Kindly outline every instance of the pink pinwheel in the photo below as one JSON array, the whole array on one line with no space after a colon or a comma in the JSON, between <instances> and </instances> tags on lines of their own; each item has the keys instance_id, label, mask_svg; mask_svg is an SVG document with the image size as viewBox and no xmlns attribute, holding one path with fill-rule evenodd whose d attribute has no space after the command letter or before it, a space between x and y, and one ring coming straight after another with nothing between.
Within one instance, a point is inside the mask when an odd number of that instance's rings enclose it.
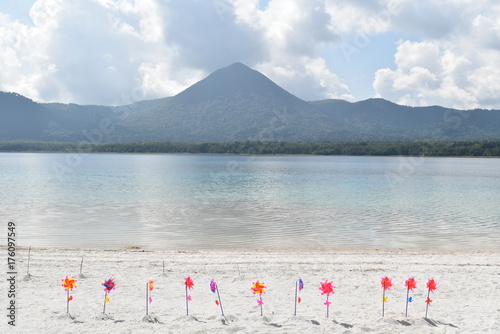
<instances>
[{"instance_id":1,"label":"pink pinwheel","mask_svg":"<svg viewBox=\"0 0 500 334\"><path fill-rule=\"evenodd\" d=\"M336 287L334 286L332 281L325 280L325 282L320 282L320 285L319 290L321 290L323 292L320 294L325 295L326 293L327 297L327 298L324 304L327 308L327 319L329 316L329 307L331 303L329 300L329 298L330 294L334 294L334 290Z\"/></svg>"}]
</instances>

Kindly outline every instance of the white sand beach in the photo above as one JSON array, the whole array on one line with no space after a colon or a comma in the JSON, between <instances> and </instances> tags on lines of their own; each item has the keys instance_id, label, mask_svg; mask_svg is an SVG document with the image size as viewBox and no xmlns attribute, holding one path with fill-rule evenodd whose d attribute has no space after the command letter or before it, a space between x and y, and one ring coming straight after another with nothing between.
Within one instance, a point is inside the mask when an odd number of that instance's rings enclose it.
<instances>
[{"instance_id":1,"label":"white sand beach","mask_svg":"<svg viewBox=\"0 0 500 334\"><path fill-rule=\"evenodd\" d=\"M1 280L2 308L5 314L0 325L0 332L9 333L292 333L498 333L500 329L500 252L461 251L361 250L301 250L291 249L269 250L228 250L176 251L131 249L121 250L101 250L32 248L29 271L30 277L26 277L28 251L24 248L17 250L16 319L16 328L8 325L7 275ZM329 319L326 316L325 298L319 289L320 281L331 280L337 288L331 298ZM74 276L78 285L71 293L70 310L71 318L66 315L66 293L60 281L67 276ZM265 283L267 289L264 295L263 317L251 289L252 283L258 280ZM413 302L409 304L409 315L405 317L406 289L404 282L410 275L417 279L417 288L412 294ZM106 306L106 316L102 315L104 296L102 282L111 277L116 278L116 289L109 294L110 301ZM146 283L151 278L155 283L149 310L156 323L143 321L146 307ZM438 284L429 309L428 319L424 319L427 299L426 281L432 277ZM394 287L386 293L385 316L381 318L382 304L382 290L380 282L382 276L391 277ZM215 304L216 295L210 291L210 279L217 280L226 318L222 318L220 308ZM186 315L184 279L189 276L194 280L194 289L190 291L189 315ZM294 317L295 281L301 277L306 287L300 292L301 302ZM6 248L2 247L1 251L6 265ZM80 276L80 264L83 256L83 277Z\"/></svg>"}]
</instances>

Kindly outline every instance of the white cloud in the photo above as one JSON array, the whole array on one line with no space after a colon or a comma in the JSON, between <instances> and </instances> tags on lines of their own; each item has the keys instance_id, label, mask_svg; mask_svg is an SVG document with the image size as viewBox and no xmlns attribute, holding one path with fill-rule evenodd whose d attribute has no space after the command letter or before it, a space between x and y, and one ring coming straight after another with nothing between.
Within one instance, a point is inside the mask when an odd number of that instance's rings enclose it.
<instances>
[{"instance_id":1,"label":"white cloud","mask_svg":"<svg viewBox=\"0 0 500 334\"><path fill-rule=\"evenodd\" d=\"M381 35L394 34L400 41L393 60L395 65L364 75L374 77L373 86L377 96L412 105L438 104L458 108L481 107L500 108L500 90L497 78L500 70L500 5L494 0L456 0L434 1L386 0L374 1L352 0L272 0L263 5L257 0L96 0L88 1L66 0L37 0L22 20L0 14L0 90L15 91L37 100L105 104L124 104L138 99L164 97L175 94L217 69L238 61L259 70L290 92L304 99L341 98L354 100L351 90L333 70L336 65L325 51L350 42L358 54L371 52L360 59L378 58L381 51L370 47L371 41Z\"/></svg>"},{"instance_id":2,"label":"white cloud","mask_svg":"<svg viewBox=\"0 0 500 334\"><path fill-rule=\"evenodd\" d=\"M395 24L404 30L416 24L426 28L410 30L419 35L421 40L413 42L409 40L400 43L394 58L395 69L381 69L376 72L373 85L378 96L390 99L398 103L417 105L435 104L458 108L500 108L500 86L498 82L500 51L500 7L489 1L471 2L467 1L449 0L436 5L425 2L416 8L417 12L424 11L432 14L429 18L432 22L429 30L426 19L421 15L412 19L408 13ZM439 25L447 25L442 30ZM404 19L406 24L399 23Z\"/></svg>"},{"instance_id":3,"label":"white cloud","mask_svg":"<svg viewBox=\"0 0 500 334\"><path fill-rule=\"evenodd\" d=\"M235 2L235 13L239 19L253 27L256 32L262 36L262 43L267 53L256 62L254 66L288 91L304 99L340 98L353 99L348 87L339 79L337 75L329 70L324 59L319 55L326 44L339 42L339 36L333 28L331 15L327 13L324 1L295 0L297 1L272 0L264 10L260 10L256 0L251 8L246 1Z\"/></svg>"}]
</instances>

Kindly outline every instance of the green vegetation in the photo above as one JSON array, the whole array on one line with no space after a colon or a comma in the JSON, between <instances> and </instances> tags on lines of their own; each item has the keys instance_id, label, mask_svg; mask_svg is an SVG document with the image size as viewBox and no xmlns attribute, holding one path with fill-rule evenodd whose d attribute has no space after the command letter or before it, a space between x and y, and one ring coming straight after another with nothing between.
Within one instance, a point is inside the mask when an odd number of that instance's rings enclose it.
<instances>
[{"instance_id":1,"label":"green vegetation","mask_svg":"<svg viewBox=\"0 0 500 334\"><path fill-rule=\"evenodd\" d=\"M396 142L294 142L256 141L215 142L209 143L157 142L126 143L118 144L63 143L57 142L0 141L0 151L7 152L77 152L100 153L181 153L224 154L295 154L328 155L375 156L463 156L486 157L500 157L500 141L464 141L460 142L442 141Z\"/></svg>"}]
</instances>

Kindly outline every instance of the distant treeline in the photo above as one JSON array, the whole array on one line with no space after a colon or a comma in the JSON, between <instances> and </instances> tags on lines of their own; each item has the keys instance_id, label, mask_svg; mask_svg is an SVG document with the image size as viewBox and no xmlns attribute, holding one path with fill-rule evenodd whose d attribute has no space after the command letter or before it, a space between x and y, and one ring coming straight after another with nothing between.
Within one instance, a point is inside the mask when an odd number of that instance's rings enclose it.
<instances>
[{"instance_id":1,"label":"distant treeline","mask_svg":"<svg viewBox=\"0 0 500 334\"><path fill-rule=\"evenodd\" d=\"M437 156L467 156L500 157L500 141L431 141L409 142L285 142L263 141L248 141L201 143L162 142L123 143L105 144L50 142L10 141L0 141L0 151L7 152L62 152L137 153L197 153L220 154L294 154L372 156L405 156L414 155Z\"/></svg>"}]
</instances>

